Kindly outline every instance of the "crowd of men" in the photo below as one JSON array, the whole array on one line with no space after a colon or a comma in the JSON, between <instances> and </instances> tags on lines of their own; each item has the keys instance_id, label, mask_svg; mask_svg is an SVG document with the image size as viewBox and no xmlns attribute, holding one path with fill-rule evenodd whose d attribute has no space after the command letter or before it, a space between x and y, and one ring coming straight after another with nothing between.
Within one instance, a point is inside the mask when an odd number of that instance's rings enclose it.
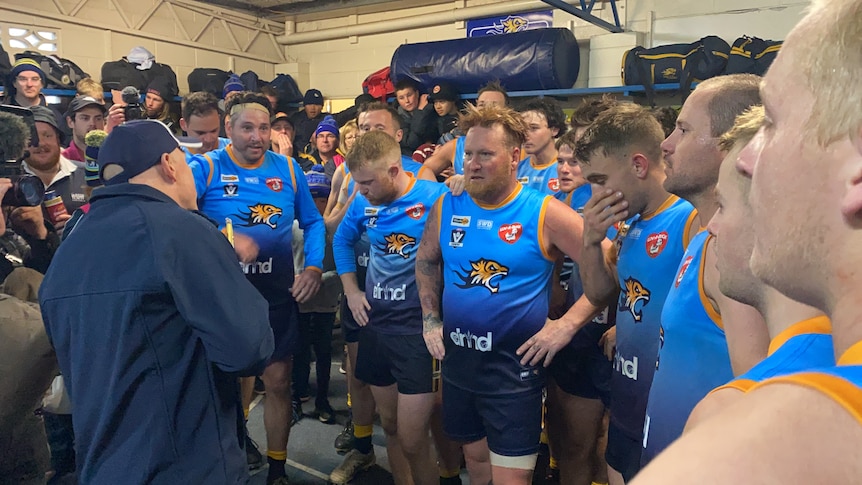
<instances>
[{"instance_id":1,"label":"crowd of men","mask_svg":"<svg viewBox=\"0 0 862 485\"><path fill-rule=\"evenodd\" d=\"M286 484L287 445L297 403L308 393L311 345L318 358L315 413L322 422L334 422L327 394L332 327L339 309L345 342L351 419L334 446L346 455L329 480L345 484L376 462L371 436L378 415L394 480L400 484L459 483L463 463L471 483L530 484L543 443L551 454L550 478L561 483L854 483L862 473L854 445L862 443L862 358L855 283L862 198L862 121L857 102L862 91L862 1L816 1L789 35L767 76L727 75L700 82L675 114L609 98L581 102L568 121L558 102L534 99L514 110L502 85L490 81L452 123L452 89L433 86L430 99L414 84L398 83L396 107L371 99L358 99L349 116L321 114L322 93L310 89L304 110L292 116L276 110L268 94L231 90L223 106L209 93L186 95L179 125L190 138L176 137L162 120L128 120L90 95L73 99L66 120L73 139L61 154L63 131L50 109L31 107L40 143L30 149L22 167L63 198L67 214L16 205L1 217L6 280L0 303L19 324L4 323L2 342L14 342L15 394L4 394L0 450L15 449L47 430L55 483L244 483L250 470L267 464L267 484ZM5 453L0 473L22 483L44 483L44 453ZM58 367L72 414L43 411L44 428L31 413ZM263 381L266 449L262 455L245 430L256 377ZM28 93L35 67L21 62L13 70L20 93ZM86 139L94 128L110 132L96 152ZM13 190L12 181L0 177L0 194ZM43 327L33 312L37 287Z\"/></svg>"}]
</instances>

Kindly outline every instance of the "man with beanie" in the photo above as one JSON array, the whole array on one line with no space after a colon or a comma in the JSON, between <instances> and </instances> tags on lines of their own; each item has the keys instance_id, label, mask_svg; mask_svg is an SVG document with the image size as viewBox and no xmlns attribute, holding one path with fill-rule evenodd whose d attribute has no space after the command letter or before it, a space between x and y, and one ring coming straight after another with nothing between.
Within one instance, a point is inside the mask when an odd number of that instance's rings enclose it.
<instances>
[{"instance_id":1,"label":"man with beanie","mask_svg":"<svg viewBox=\"0 0 862 485\"><path fill-rule=\"evenodd\" d=\"M10 72L8 80L5 84L4 95L2 103L20 107L43 106L48 107L45 97L41 92L46 83L46 77L40 66L35 60L28 58L21 58L15 62ZM65 126L64 117L55 107L49 107L54 114L58 126ZM61 127L60 131L66 133Z\"/></svg>"},{"instance_id":2,"label":"man with beanie","mask_svg":"<svg viewBox=\"0 0 862 485\"><path fill-rule=\"evenodd\" d=\"M301 153L297 158L304 171L309 171L313 165L321 165L325 167L326 174L331 178L337 166L333 158L341 156L336 152L339 145L339 130L336 121L332 115L326 115L318 125L314 132L312 139L314 150L309 153Z\"/></svg>"},{"instance_id":3,"label":"man with beanie","mask_svg":"<svg viewBox=\"0 0 862 485\"><path fill-rule=\"evenodd\" d=\"M158 76L151 81L147 87L144 102L144 107L146 111L146 118L160 121L166 125L175 134L179 133L179 126L178 121L170 109L170 102L177 93L174 92L168 80L162 76Z\"/></svg>"},{"instance_id":4,"label":"man with beanie","mask_svg":"<svg viewBox=\"0 0 862 485\"><path fill-rule=\"evenodd\" d=\"M453 85L446 83L438 83L432 89L428 97L428 102L433 104L434 109L438 116L437 125L439 138L437 144L442 145L462 134L457 131L457 126L459 110L459 103L460 95Z\"/></svg>"},{"instance_id":5,"label":"man with beanie","mask_svg":"<svg viewBox=\"0 0 862 485\"><path fill-rule=\"evenodd\" d=\"M105 125L105 117L107 109L103 103L90 96L76 96L70 104L66 118L67 125L72 131L73 138L68 147L60 154L80 167L86 165L85 152L86 148L85 137L87 133L93 130L103 130Z\"/></svg>"},{"instance_id":6,"label":"man with beanie","mask_svg":"<svg viewBox=\"0 0 862 485\"><path fill-rule=\"evenodd\" d=\"M81 483L245 483L249 475L241 447L243 440L237 376L255 375L262 370L273 349L273 336L269 327L266 301L244 277L227 237L219 233L215 223L198 213L194 177L177 140L163 124L150 120L135 120L116 127L100 148L102 188L93 197L90 211L60 248L44 280L39 295L45 326L74 406L78 478Z\"/></svg>"},{"instance_id":7,"label":"man with beanie","mask_svg":"<svg viewBox=\"0 0 862 485\"><path fill-rule=\"evenodd\" d=\"M311 143L311 138L317 128L318 124L322 121L327 113L322 113L323 105L323 97L321 92L316 89L309 89L305 94L303 100L303 109L295 113L291 116L291 121L294 125L295 131L293 143L294 147L294 154L298 154L304 151L312 151L304 149Z\"/></svg>"},{"instance_id":8,"label":"man with beanie","mask_svg":"<svg viewBox=\"0 0 862 485\"><path fill-rule=\"evenodd\" d=\"M222 113L220 127L219 137L225 138L227 137L224 126L227 115L225 107L230 99L237 94L245 90L245 87L239 76L235 74L231 74L225 83L223 89L222 98L219 102L219 108Z\"/></svg>"},{"instance_id":9,"label":"man with beanie","mask_svg":"<svg viewBox=\"0 0 862 485\"><path fill-rule=\"evenodd\" d=\"M309 395L309 380L311 356L311 350L314 349L317 385L316 390L314 415L323 423L335 424L335 415L328 400L332 351L332 331L342 289L342 285L336 271L332 251L332 233L327 234L321 287L317 294L308 301L299 305L299 324L300 346L294 357L293 379L294 383L293 401L301 409L301 399ZM322 215L330 192L331 178L323 172L323 166L317 165L305 173L309 188L316 205ZM303 234L296 221L293 228L293 245L295 264L297 272L304 268Z\"/></svg>"}]
</instances>

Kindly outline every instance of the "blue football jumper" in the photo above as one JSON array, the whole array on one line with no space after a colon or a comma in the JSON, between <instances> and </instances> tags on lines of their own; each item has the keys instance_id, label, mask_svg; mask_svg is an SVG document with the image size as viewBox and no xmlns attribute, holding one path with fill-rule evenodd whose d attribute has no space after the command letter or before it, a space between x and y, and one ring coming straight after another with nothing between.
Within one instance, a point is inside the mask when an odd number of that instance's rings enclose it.
<instances>
[{"instance_id":1,"label":"blue football jumper","mask_svg":"<svg viewBox=\"0 0 862 485\"><path fill-rule=\"evenodd\" d=\"M553 195L559 192L559 181L557 171L557 161L556 156L550 163L543 165L535 165L531 156L523 159L518 163L517 172L518 181L523 185L547 195Z\"/></svg>"},{"instance_id":2,"label":"blue football jumper","mask_svg":"<svg viewBox=\"0 0 862 485\"><path fill-rule=\"evenodd\" d=\"M293 221L298 219L300 227L305 231L304 249L306 257L306 268L322 268L325 239L325 226L308 188L305 176L297 162L268 150L254 166L244 166L235 160L232 144L225 148L194 157L190 165L195 179L199 209L223 227L227 218L231 219L235 233L250 236L260 246L257 260L249 264L242 264L242 269L252 283L272 306L293 301L290 293L294 280L294 262L291 246Z\"/></svg>"},{"instance_id":3,"label":"blue football jumper","mask_svg":"<svg viewBox=\"0 0 862 485\"><path fill-rule=\"evenodd\" d=\"M617 270L621 291L616 309L617 338L611 383L611 399L610 418L614 425L631 439L642 441L643 424L659 346L659 335L662 311L666 306L665 300L688 242L689 231L696 213L692 205L672 194L654 213L646 217L635 216L631 222L623 225L616 240L618 249Z\"/></svg>"},{"instance_id":4,"label":"blue football jumper","mask_svg":"<svg viewBox=\"0 0 862 485\"><path fill-rule=\"evenodd\" d=\"M708 299L703 288L704 260L711 237L707 231L703 230L693 238L679 267L676 278L671 286L661 317L661 343L644 425L644 451L642 455L642 466L646 464L681 435L691 411L710 391L731 381L734 377L721 317Z\"/></svg>"},{"instance_id":5,"label":"blue football jumper","mask_svg":"<svg viewBox=\"0 0 862 485\"><path fill-rule=\"evenodd\" d=\"M446 352L443 365L443 379L450 384L481 395L498 395L533 391L544 386L544 370L542 366L523 366L514 351L544 326L548 315L549 281L555 263L542 245L544 217L550 197L518 185L511 195L497 206L484 206L477 203L465 192L456 197L447 193L440 203L440 241L443 263L443 292L442 307Z\"/></svg>"},{"instance_id":6,"label":"blue football jumper","mask_svg":"<svg viewBox=\"0 0 862 485\"><path fill-rule=\"evenodd\" d=\"M359 193L349 207L333 239L333 252L338 273L343 274L356 271L355 247L363 232L367 233L371 249L365 285L366 298L371 306L368 328L387 334L406 335L417 335L422 333L421 309L415 277L415 255L421 239L428 213L435 202L447 189L444 185L429 181L412 179L405 193L385 206L374 206Z\"/></svg>"},{"instance_id":7,"label":"blue football jumper","mask_svg":"<svg viewBox=\"0 0 862 485\"><path fill-rule=\"evenodd\" d=\"M746 393L756 384L771 378L817 368L834 366L835 362L830 320L824 316L820 316L798 322L783 331L771 341L768 352L767 357L748 371L725 385L717 388L713 392L727 388L736 389Z\"/></svg>"}]
</instances>

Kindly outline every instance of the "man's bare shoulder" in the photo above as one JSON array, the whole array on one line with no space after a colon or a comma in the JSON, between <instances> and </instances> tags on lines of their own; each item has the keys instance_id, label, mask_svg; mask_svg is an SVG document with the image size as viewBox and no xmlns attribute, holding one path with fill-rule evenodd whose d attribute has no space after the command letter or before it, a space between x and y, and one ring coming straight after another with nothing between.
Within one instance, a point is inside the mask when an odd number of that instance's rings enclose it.
<instances>
[{"instance_id":1,"label":"man's bare shoulder","mask_svg":"<svg viewBox=\"0 0 862 485\"><path fill-rule=\"evenodd\" d=\"M631 485L664 484L699 484L774 483L778 484L855 483L862 474L862 462L857 455L862 442L862 424L842 406L822 392L809 387L792 384L772 384L754 390L719 414L705 421L678 440L638 475Z\"/></svg>"}]
</instances>

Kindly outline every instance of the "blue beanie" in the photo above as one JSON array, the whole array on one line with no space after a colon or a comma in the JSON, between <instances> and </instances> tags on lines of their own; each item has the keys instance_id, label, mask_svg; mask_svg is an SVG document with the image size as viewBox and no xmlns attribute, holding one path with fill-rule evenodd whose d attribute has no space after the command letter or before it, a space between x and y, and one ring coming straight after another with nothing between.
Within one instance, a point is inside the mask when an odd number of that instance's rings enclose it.
<instances>
[{"instance_id":1,"label":"blue beanie","mask_svg":"<svg viewBox=\"0 0 862 485\"><path fill-rule=\"evenodd\" d=\"M333 134L337 138L339 138L339 131L338 126L333 116L327 115L318 125L314 133L316 139L317 135L323 132L328 132Z\"/></svg>"},{"instance_id":2,"label":"blue beanie","mask_svg":"<svg viewBox=\"0 0 862 485\"><path fill-rule=\"evenodd\" d=\"M331 189L331 180L329 176L325 174L323 165L314 165L309 171L305 173L309 189L313 198L326 198L329 196Z\"/></svg>"},{"instance_id":3,"label":"blue beanie","mask_svg":"<svg viewBox=\"0 0 862 485\"><path fill-rule=\"evenodd\" d=\"M45 84L46 80L46 76L38 63L34 60L30 58L21 58L15 62L10 72L13 78L22 72L27 71L32 71L38 73L42 79L42 83Z\"/></svg>"},{"instance_id":4,"label":"blue beanie","mask_svg":"<svg viewBox=\"0 0 862 485\"><path fill-rule=\"evenodd\" d=\"M222 98L226 98L229 93L237 91L244 91L245 87L239 76L235 74L231 74L229 78L224 85Z\"/></svg>"}]
</instances>

